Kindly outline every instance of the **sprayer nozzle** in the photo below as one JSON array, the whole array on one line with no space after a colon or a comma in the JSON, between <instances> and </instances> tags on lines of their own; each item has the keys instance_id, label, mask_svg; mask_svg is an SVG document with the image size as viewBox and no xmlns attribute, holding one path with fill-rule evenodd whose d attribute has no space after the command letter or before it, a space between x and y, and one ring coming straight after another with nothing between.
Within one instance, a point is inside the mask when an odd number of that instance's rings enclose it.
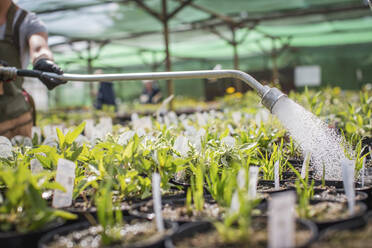
<instances>
[{"instance_id":1,"label":"sprayer nozzle","mask_svg":"<svg viewBox=\"0 0 372 248\"><path fill-rule=\"evenodd\" d=\"M262 97L262 104L268 109L272 112L272 109L276 102L281 98L286 96L286 95L276 88L271 88L267 86L264 87L267 88L267 89Z\"/></svg>"}]
</instances>

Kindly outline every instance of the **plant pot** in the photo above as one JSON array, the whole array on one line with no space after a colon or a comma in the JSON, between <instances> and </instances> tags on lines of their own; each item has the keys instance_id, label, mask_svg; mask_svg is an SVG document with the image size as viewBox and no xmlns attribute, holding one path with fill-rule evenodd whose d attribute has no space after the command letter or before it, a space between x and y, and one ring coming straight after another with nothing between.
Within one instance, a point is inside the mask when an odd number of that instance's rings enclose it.
<instances>
[{"instance_id":1,"label":"plant pot","mask_svg":"<svg viewBox=\"0 0 372 248\"><path fill-rule=\"evenodd\" d=\"M297 159L288 159L288 161L292 166L297 167L302 167L302 165L304 161L304 160L299 158Z\"/></svg>"},{"instance_id":2,"label":"plant pot","mask_svg":"<svg viewBox=\"0 0 372 248\"><path fill-rule=\"evenodd\" d=\"M311 248L321 248L342 247L355 248L366 247L370 247L372 242L372 235L371 237L372 229L372 212L370 212L367 217L367 224L365 227L354 229L345 229L345 225L335 225L327 229L321 233L319 240Z\"/></svg>"},{"instance_id":3,"label":"plant pot","mask_svg":"<svg viewBox=\"0 0 372 248\"><path fill-rule=\"evenodd\" d=\"M162 198L162 213L165 220L177 222L180 225L194 221L208 220L213 219L220 219L224 213L224 209L219 206L211 197L206 197L204 201L204 210L200 213L191 208L191 213L186 207L186 198L182 197L174 197L172 198ZM155 215L153 209L153 200L144 201L132 207L132 209L128 212L133 216L135 216L151 220L155 218Z\"/></svg>"},{"instance_id":4,"label":"plant pot","mask_svg":"<svg viewBox=\"0 0 372 248\"><path fill-rule=\"evenodd\" d=\"M79 217L78 218L74 223L78 222L85 221L91 217L89 216L96 218L97 214L97 209L95 206L91 206L87 208L83 205L84 201L79 198L72 202L74 203L69 207L62 208L64 209L62 210L68 211L77 215ZM122 212L123 216L129 216L129 210L134 202L135 201L125 201L120 204L120 209Z\"/></svg>"},{"instance_id":5,"label":"plant pot","mask_svg":"<svg viewBox=\"0 0 372 248\"><path fill-rule=\"evenodd\" d=\"M362 187L358 184L356 188L355 187L356 192L362 192L366 193L368 197L365 203L366 203L366 204L368 208L368 210L371 210L372 208L372 186L370 185Z\"/></svg>"},{"instance_id":6,"label":"plant pot","mask_svg":"<svg viewBox=\"0 0 372 248\"><path fill-rule=\"evenodd\" d=\"M238 243L236 244L232 243L226 244L219 240L219 235L216 231L214 225L210 222L195 222L193 223L186 224L180 227L178 232L174 234L169 242L166 242L166 248L189 247L216 247L214 248L227 247L231 248L238 247L267 247L267 234L265 240L260 240L254 244L254 240L252 243ZM296 220L296 229L297 235L301 229L303 231L308 232L308 236L294 247L307 247L317 239L318 235L318 231L315 224L310 221L304 220ZM253 241L255 236L262 236L260 235L255 235L256 232L263 232L267 233L267 218L265 217L255 217L252 223L262 222L262 228L258 228L252 232ZM299 235L296 236L298 241Z\"/></svg>"},{"instance_id":7,"label":"plant pot","mask_svg":"<svg viewBox=\"0 0 372 248\"><path fill-rule=\"evenodd\" d=\"M309 219L314 222L317 226L320 232L324 230L335 225L344 225L345 229L362 227L366 225L366 221L367 207L364 203L360 202L356 202L355 207L355 214L339 217L335 216L334 218L324 219L326 220L321 220L314 218ZM332 205L342 204L338 206L341 211L347 212L347 204L339 202L319 201L311 201L311 208L315 208L317 204L327 204L327 210L331 210ZM329 217L329 214L326 216Z\"/></svg>"},{"instance_id":8,"label":"plant pot","mask_svg":"<svg viewBox=\"0 0 372 248\"><path fill-rule=\"evenodd\" d=\"M170 183L176 186L177 187L179 187L186 192L187 192L188 188L192 186L188 183L179 181L173 178L174 179L170 179L169 182Z\"/></svg>"},{"instance_id":9,"label":"plant pot","mask_svg":"<svg viewBox=\"0 0 372 248\"><path fill-rule=\"evenodd\" d=\"M73 246L84 238L84 235L89 237L85 240L87 241L93 242L95 238L99 235L97 231L99 227L93 227L90 223L86 222L77 223L57 229L43 236L40 240L38 244L38 248L42 248L65 247L64 242L68 242L73 245L68 247L92 247L92 244L87 243L79 244L82 246ZM119 247L128 248L159 248L164 246L165 240L169 237L176 231L178 226L176 223L164 221L166 229L165 234L160 236L156 235L149 238L140 239L139 234L137 233L132 234L133 237L137 236L135 242L127 244L117 243L110 245L102 245L96 247L115 248ZM124 217L124 221L127 222L139 221L139 223L149 222L148 220L132 217ZM59 246L53 246L51 243L56 241L60 237ZM136 228L134 232L139 232ZM92 234L88 232L94 232ZM73 232L73 236L71 235Z\"/></svg>"},{"instance_id":10,"label":"plant pot","mask_svg":"<svg viewBox=\"0 0 372 248\"><path fill-rule=\"evenodd\" d=\"M344 190L336 189L338 190L325 190L316 192L313 198L314 200L321 201L331 201L347 203L347 198ZM368 200L368 195L365 193L360 191L356 191L355 194L355 198L356 202L362 202L366 204Z\"/></svg>"},{"instance_id":11,"label":"plant pot","mask_svg":"<svg viewBox=\"0 0 372 248\"><path fill-rule=\"evenodd\" d=\"M275 189L275 182L271 180L259 180L257 186L257 193L266 194L273 194L286 191L289 190L294 190L294 188L286 186L287 181L281 181L279 182L280 186L280 189Z\"/></svg>"},{"instance_id":12,"label":"plant pot","mask_svg":"<svg viewBox=\"0 0 372 248\"><path fill-rule=\"evenodd\" d=\"M61 221L54 221L46 226L46 227L38 231L33 231L28 233L6 232L0 232L0 241L1 247L8 248L26 248L24 247L36 248L38 244L39 239L45 234L61 226L65 223Z\"/></svg>"},{"instance_id":13,"label":"plant pot","mask_svg":"<svg viewBox=\"0 0 372 248\"><path fill-rule=\"evenodd\" d=\"M291 171L284 171L286 172L282 172L282 175L283 181L294 181L298 179L297 174L296 176L295 172ZM310 172L309 170L309 181L311 181L313 177L314 173L315 172L311 170Z\"/></svg>"}]
</instances>

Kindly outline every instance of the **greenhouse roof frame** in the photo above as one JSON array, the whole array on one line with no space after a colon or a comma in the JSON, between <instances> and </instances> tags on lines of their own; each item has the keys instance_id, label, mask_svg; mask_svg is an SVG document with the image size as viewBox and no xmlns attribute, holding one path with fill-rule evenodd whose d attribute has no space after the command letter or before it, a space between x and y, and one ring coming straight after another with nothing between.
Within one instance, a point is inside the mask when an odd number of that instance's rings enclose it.
<instances>
[{"instance_id":1,"label":"greenhouse roof frame","mask_svg":"<svg viewBox=\"0 0 372 248\"><path fill-rule=\"evenodd\" d=\"M366 1L358 0L331 0L327 1L315 0L235 0L231 1L215 0L163 0L168 4L170 14L174 11L178 15L170 21L169 29L171 57L193 59L207 59L232 57L235 49L236 54L244 57L261 53L272 49L272 39L285 39L291 36L291 42L290 46L297 47L368 43L372 41L371 12ZM19 5L39 14L42 19L47 23L51 38L51 46L55 52L58 60L63 62L82 66L86 64L82 59L82 54L86 53L87 45L80 47L82 51L79 58L71 49L71 44L91 41L93 45L92 49L98 50L100 44L110 41L102 50L100 60L96 62L95 67L117 67L138 64L142 64L144 60L150 61L153 53L161 53L165 49L162 40L163 26L155 23L153 18L161 13L161 0L84 0L68 1L46 0L35 1L29 0L19 0ZM231 49L234 34L239 41L246 35L248 38L242 42L241 46ZM71 25L79 21L86 22L92 21L92 25ZM65 29L61 28L61 19L66 18L68 22ZM111 59L110 55L123 54L124 58ZM151 10L149 14L140 7L141 3ZM231 33L231 27L236 28L236 33ZM220 37L225 37L225 41L221 40ZM150 51L147 56L144 51Z\"/></svg>"}]
</instances>

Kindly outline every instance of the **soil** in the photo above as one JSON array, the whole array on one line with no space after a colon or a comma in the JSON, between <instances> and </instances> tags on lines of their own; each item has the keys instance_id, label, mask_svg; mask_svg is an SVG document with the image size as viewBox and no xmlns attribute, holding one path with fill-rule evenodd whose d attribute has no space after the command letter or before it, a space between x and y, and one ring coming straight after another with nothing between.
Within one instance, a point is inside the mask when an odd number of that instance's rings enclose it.
<instances>
[{"instance_id":1,"label":"soil","mask_svg":"<svg viewBox=\"0 0 372 248\"><path fill-rule=\"evenodd\" d=\"M337 248L341 247L356 248L363 248L370 247L372 243L372 218L370 218L366 227L352 230L330 230L325 233L320 239L320 240L313 244L310 248Z\"/></svg>"},{"instance_id":2,"label":"soil","mask_svg":"<svg viewBox=\"0 0 372 248\"><path fill-rule=\"evenodd\" d=\"M163 218L168 220L175 221L191 221L211 219L219 219L223 217L225 209L221 207L216 203L211 203L205 202L204 207L202 211L198 211L193 207L189 211L182 200L178 202L176 201L174 202L164 204L162 210ZM143 213L150 213L149 218L154 218L152 201L148 201L147 203L139 208L139 211Z\"/></svg>"},{"instance_id":3,"label":"soil","mask_svg":"<svg viewBox=\"0 0 372 248\"><path fill-rule=\"evenodd\" d=\"M313 199L316 200L320 200L335 201L340 202L347 203L347 198L345 194L343 193L338 193L334 191L329 191L327 190L320 193L314 195ZM357 201L359 201L364 200L362 195L357 193L356 192L355 199Z\"/></svg>"},{"instance_id":4,"label":"soil","mask_svg":"<svg viewBox=\"0 0 372 248\"><path fill-rule=\"evenodd\" d=\"M69 211L76 213L81 212L81 213L88 212L93 213L97 211L96 207L91 205L89 202L79 201L73 201L72 205L69 207L63 209ZM128 210L131 208L132 204L130 201L120 202L120 208L123 212L123 210Z\"/></svg>"},{"instance_id":5,"label":"soil","mask_svg":"<svg viewBox=\"0 0 372 248\"><path fill-rule=\"evenodd\" d=\"M285 186L280 186L279 190L277 190L272 186L274 185L257 185L257 192L260 193L274 193L274 192L286 190L288 188Z\"/></svg>"},{"instance_id":6,"label":"soil","mask_svg":"<svg viewBox=\"0 0 372 248\"><path fill-rule=\"evenodd\" d=\"M187 248L191 247L206 248L214 247L215 248L235 248L262 247L267 247L268 243L268 233L266 230L266 226L261 226L259 229L256 227L258 230L254 230L251 234L247 233L247 238L238 242L230 243L225 242L220 234L214 229L204 233L199 233L189 238L182 239L175 243L175 248ZM297 226L295 236L295 243L297 247L304 244L309 240L311 236L311 232L308 230L301 230Z\"/></svg>"},{"instance_id":7,"label":"soil","mask_svg":"<svg viewBox=\"0 0 372 248\"><path fill-rule=\"evenodd\" d=\"M67 247L72 248L81 248L85 247L96 248L110 247L114 248L119 247L126 247L130 245L134 245L138 243L151 243L161 239L164 235L157 232L156 226L154 222L144 221L137 221L129 224L125 224L116 231L120 236L120 240L108 246L104 246L101 241L101 233L103 232L103 228L100 226L91 226L85 229L77 231L74 231L67 235L63 236L59 236L57 235L53 237L53 241L47 244L47 247L52 248L63 248Z\"/></svg>"},{"instance_id":8,"label":"soil","mask_svg":"<svg viewBox=\"0 0 372 248\"><path fill-rule=\"evenodd\" d=\"M332 221L343 219L350 217L350 214L349 214L347 205L343 203L337 202L321 202L314 204L310 205L310 219L313 221L321 222ZM360 211L361 211L360 207L357 205L355 205L355 211L356 213Z\"/></svg>"}]
</instances>

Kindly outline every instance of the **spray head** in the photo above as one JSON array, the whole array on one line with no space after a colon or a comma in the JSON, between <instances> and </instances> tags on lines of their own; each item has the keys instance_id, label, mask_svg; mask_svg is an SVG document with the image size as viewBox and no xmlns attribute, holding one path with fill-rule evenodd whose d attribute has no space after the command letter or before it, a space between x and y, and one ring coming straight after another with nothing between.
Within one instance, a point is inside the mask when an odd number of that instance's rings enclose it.
<instances>
[{"instance_id":1,"label":"spray head","mask_svg":"<svg viewBox=\"0 0 372 248\"><path fill-rule=\"evenodd\" d=\"M276 88L271 88L267 86L264 86L265 90L265 92L262 97L262 101L261 101L264 106L272 112L273 107L280 98L285 97L286 97L286 95Z\"/></svg>"}]
</instances>

